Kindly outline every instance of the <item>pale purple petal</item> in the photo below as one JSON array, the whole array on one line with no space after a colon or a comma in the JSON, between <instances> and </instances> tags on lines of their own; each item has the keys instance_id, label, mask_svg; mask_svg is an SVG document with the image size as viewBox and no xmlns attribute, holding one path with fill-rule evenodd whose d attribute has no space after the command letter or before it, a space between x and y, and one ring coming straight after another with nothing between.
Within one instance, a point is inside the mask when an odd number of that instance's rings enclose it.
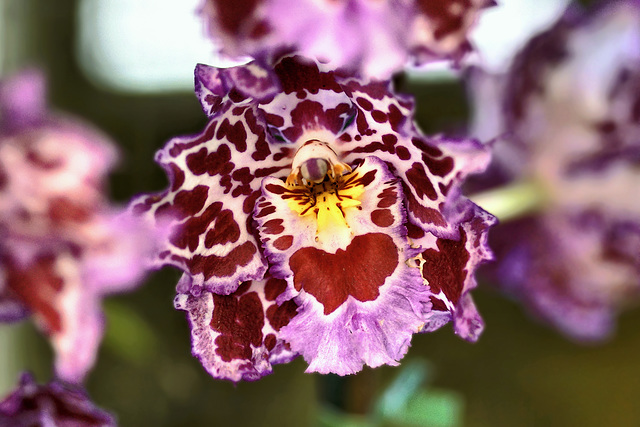
<instances>
[{"instance_id":1,"label":"pale purple petal","mask_svg":"<svg viewBox=\"0 0 640 427\"><path fill-rule=\"evenodd\" d=\"M44 78L41 73L35 70L31 70L23 73L11 79L0 82L0 133L8 134L23 131L30 127L41 125L45 120L46 103L45 100L45 83Z\"/></svg>"},{"instance_id":2,"label":"pale purple petal","mask_svg":"<svg viewBox=\"0 0 640 427\"><path fill-rule=\"evenodd\" d=\"M321 219L322 209L336 209L329 203L318 202L315 213L307 209L308 202L303 187L287 187L279 179L267 178L263 181L263 197L258 201L255 215L264 247L272 267L272 275L288 280L289 290L283 297L293 298L300 306L298 313L281 332L282 338L290 344L292 349L301 353L309 365L307 372L351 374L361 370L364 364L375 367L385 364L396 365L408 349L412 335L423 326L430 310L428 287L424 285L417 268L408 267L407 262L417 252L409 246L406 234L402 188L396 177L390 173L384 163L375 157L367 157L361 165L338 182L337 195L341 206L334 216L344 215L344 223L325 223L336 218ZM290 205L292 199L301 206L294 211Z\"/></svg>"}]
</instances>

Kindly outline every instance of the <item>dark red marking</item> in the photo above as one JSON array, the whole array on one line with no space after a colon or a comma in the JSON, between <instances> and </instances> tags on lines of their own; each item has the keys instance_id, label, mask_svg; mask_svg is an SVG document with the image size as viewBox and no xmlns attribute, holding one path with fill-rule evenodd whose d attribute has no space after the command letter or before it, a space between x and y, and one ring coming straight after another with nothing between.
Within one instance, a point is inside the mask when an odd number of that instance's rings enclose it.
<instances>
[{"instance_id":1,"label":"dark red marking","mask_svg":"<svg viewBox=\"0 0 640 427\"><path fill-rule=\"evenodd\" d=\"M281 251L284 251L288 249L292 246L293 240L293 236L289 235L285 235L287 236L282 236L278 238L273 242L273 246L277 249Z\"/></svg>"},{"instance_id":2,"label":"dark red marking","mask_svg":"<svg viewBox=\"0 0 640 427\"><path fill-rule=\"evenodd\" d=\"M282 85L282 92L287 93L299 92L306 90L313 94L317 94L320 89L333 91L339 93L343 91L336 79L334 72L320 72L317 65L313 62L300 57L286 57L276 65L275 70Z\"/></svg>"},{"instance_id":3,"label":"dark red marking","mask_svg":"<svg viewBox=\"0 0 640 427\"><path fill-rule=\"evenodd\" d=\"M21 268L9 261L5 261L4 270L5 280L11 296L12 292L30 311L39 315L43 321L47 333L52 334L62 332L63 327L61 313L56 305L64 284L64 280L55 270L55 258L52 254L39 258L26 268Z\"/></svg>"},{"instance_id":4,"label":"dark red marking","mask_svg":"<svg viewBox=\"0 0 640 427\"><path fill-rule=\"evenodd\" d=\"M425 224L433 224L440 227L446 227L448 223L439 210L430 207L426 207L420 204L411 191L403 183L403 188L408 211L409 211L414 215L416 219Z\"/></svg>"},{"instance_id":5,"label":"dark red marking","mask_svg":"<svg viewBox=\"0 0 640 427\"><path fill-rule=\"evenodd\" d=\"M402 146L396 146L396 153L399 159L405 161L410 159L411 155L409 151L406 147Z\"/></svg>"},{"instance_id":6,"label":"dark red marking","mask_svg":"<svg viewBox=\"0 0 640 427\"><path fill-rule=\"evenodd\" d=\"M181 188L184 183L185 179L185 173L177 165L173 163L169 163L168 166L168 170L167 170L171 184L171 191L176 191Z\"/></svg>"},{"instance_id":7,"label":"dark red marking","mask_svg":"<svg viewBox=\"0 0 640 427\"><path fill-rule=\"evenodd\" d=\"M290 257L289 264L294 276L294 286L298 291L302 289L314 296L324 307L324 315L334 312L350 295L361 302L375 300L379 295L379 288L398 266L398 249L390 236L380 233L373 233L355 237L346 250L338 249L334 255L313 247L302 248Z\"/></svg>"},{"instance_id":8,"label":"dark red marking","mask_svg":"<svg viewBox=\"0 0 640 427\"><path fill-rule=\"evenodd\" d=\"M357 104L362 108L367 111L372 111L373 109L373 105L370 101L365 98L361 97L357 97L356 100Z\"/></svg>"},{"instance_id":9,"label":"dark red marking","mask_svg":"<svg viewBox=\"0 0 640 427\"><path fill-rule=\"evenodd\" d=\"M278 234L282 233L285 229L282 225L284 219L272 219L262 224L261 229L262 233L267 234Z\"/></svg>"},{"instance_id":10,"label":"dark red marking","mask_svg":"<svg viewBox=\"0 0 640 427\"><path fill-rule=\"evenodd\" d=\"M282 327L287 325L293 317L297 314L297 310L298 306L293 300L289 300L278 306L276 303L268 307L266 313L267 318L271 326L278 332Z\"/></svg>"},{"instance_id":11,"label":"dark red marking","mask_svg":"<svg viewBox=\"0 0 640 427\"><path fill-rule=\"evenodd\" d=\"M93 213L89 206L84 206L63 196L50 199L48 207L48 215L53 223L75 222L79 223L88 221L91 217Z\"/></svg>"},{"instance_id":12,"label":"dark red marking","mask_svg":"<svg viewBox=\"0 0 640 427\"><path fill-rule=\"evenodd\" d=\"M470 12L472 5L470 0L418 0L417 3L421 12L428 16L429 23L434 26L433 34L436 40L440 40L450 34L454 33L463 29L465 16ZM464 12L460 14L454 14L450 12L454 5L460 7Z\"/></svg>"},{"instance_id":13,"label":"dark red marking","mask_svg":"<svg viewBox=\"0 0 640 427\"><path fill-rule=\"evenodd\" d=\"M415 137L412 140L412 144L417 148L426 153L432 157L439 157L443 154L441 150L434 146L419 138Z\"/></svg>"},{"instance_id":14,"label":"dark red marking","mask_svg":"<svg viewBox=\"0 0 640 427\"><path fill-rule=\"evenodd\" d=\"M212 176L217 175L215 174L225 175L229 174L234 169L234 165L231 161L231 149L225 144L221 144L215 152L209 153L208 149L204 147L195 153L192 153L186 156L186 164L193 174L200 175L207 173Z\"/></svg>"},{"instance_id":15,"label":"dark red marking","mask_svg":"<svg viewBox=\"0 0 640 427\"><path fill-rule=\"evenodd\" d=\"M295 108L291 111L291 118L292 126L282 130L282 134L290 141L294 141L298 139L306 129L327 129L336 135L340 132L344 124L344 117L351 111L351 106L346 103L338 104L335 108L325 109L324 105L319 102L310 100L305 100L298 103Z\"/></svg>"},{"instance_id":16,"label":"dark red marking","mask_svg":"<svg viewBox=\"0 0 640 427\"><path fill-rule=\"evenodd\" d=\"M286 289L287 285L285 280L271 277L267 281L265 285L265 298L270 301L275 301L278 296L283 293Z\"/></svg>"},{"instance_id":17,"label":"dark red marking","mask_svg":"<svg viewBox=\"0 0 640 427\"><path fill-rule=\"evenodd\" d=\"M278 115L267 113L265 116L267 124L271 125L277 128L284 126L285 122L283 117Z\"/></svg>"},{"instance_id":18,"label":"dark red marking","mask_svg":"<svg viewBox=\"0 0 640 427\"><path fill-rule=\"evenodd\" d=\"M245 199L243 202L243 212L248 215L252 212L254 211L255 204L256 200L260 197L261 193L260 190L256 190L247 197Z\"/></svg>"},{"instance_id":19,"label":"dark red marking","mask_svg":"<svg viewBox=\"0 0 640 427\"><path fill-rule=\"evenodd\" d=\"M268 206L262 208L258 207L260 208L254 216L254 218L261 218L267 216L276 212L276 207L272 205L269 204Z\"/></svg>"},{"instance_id":20,"label":"dark red marking","mask_svg":"<svg viewBox=\"0 0 640 427\"><path fill-rule=\"evenodd\" d=\"M237 292L231 295L226 296L213 294L214 306L210 327L221 334L215 340L216 352L226 363L236 359L252 359L252 347L261 347L263 337L262 330L265 322L262 304L257 293L253 292L242 295Z\"/></svg>"},{"instance_id":21,"label":"dark red marking","mask_svg":"<svg viewBox=\"0 0 640 427\"><path fill-rule=\"evenodd\" d=\"M265 337L264 342L264 344L268 351L274 350L272 349L275 348L277 341L276 336L273 334L269 334Z\"/></svg>"},{"instance_id":22,"label":"dark red marking","mask_svg":"<svg viewBox=\"0 0 640 427\"><path fill-rule=\"evenodd\" d=\"M389 111L388 116L389 120L392 130L399 133L401 131L400 127L406 122L406 118L399 108L394 104L389 104Z\"/></svg>"},{"instance_id":23,"label":"dark red marking","mask_svg":"<svg viewBox=\"0 0 640 427\"><path fill-rule=\"evenodd\" d=\"M216 202L209 205L200 216L192 216L182 224L176 227L170 238L171 243L177 247L183 249L189 248L190 251L195 251L198 246L200 236L205 233L210 224L215 222L214 226L207 235L205 239L205 245L210 244L222 244L231 243L237 241L240 235L239 227L234 219L231 211L222 209L223 205L222 202Z\"/></svg>"},{"instance_id":24,"label":"dark red marking","mask_svg":"<svg viewBox=\"0 0 640 427\"><path fill-rule=\"evenodd\" d=\"M209 280L213 277L228 277L234 274L238 267L243 267L250 263L257 251L256 246L251 242L246 242L241 245L236 247L225 256L207 255L209 256L195 255L190 259L184 259L180 257L174 257L174 259L184 261L186 264L190 273L194 275L200 274L204 275L205 280Z\"/></svg>"},{"instance_id":25,"label":"dark red marking","mask_svg":"<svg viewBox=\"0 0 640 427\"><path fill-rule=\"evenodd\" d=\"M229 119L225 118L219 127L216 136L219 140L226 136L227 140L232 143L238 152L245 152L247 148L246 140L247 138L247 134L242 121L238 121L231 126Z\"/></svg>"},{"instance_id":26,"label":"dark red marking","mask_svg":"<svg viewBox=\"0 0 640 427\"><path fill-rule=\"evenodd\" d=\"M432 183L426 174L426 171L421 163L415 162L406 173L407 179L415 191L418 198L422 198L426 195L431 200L436 200L438 196Z\"/></svg>"},{"instance_id":27,"label":"dark red marking","mask_svg":"<svg viewBox=\"0 0 640 427\"><path fill-rule=\"evenodd\" d=\"M269 192L274 194L281 195L285 193L286 192L286 188L280 185L272 184L268 184L265 186L265 190Z\"/></svg>"},{"instance_id":28,"label":"dark red marking","mask_svg":"<svg viewBox=\"0 0 640 427\"><path fill-rule=\"evenodd\" d=\"M212 140L214 137L217 125L217 121L213 120L207 124L207 126L202 134L198 135L196 139L187 143L174 143L169 150L169 155L175 158L183 151L201 144Z\"/></svg>"},{"instance_id":29,"label":"dark red marking","mask_svg":"<svg viewBox=\"0 0 640 427\"><path fill-rule=\"evenodd\" d=\"M379 110L375 110L370 114L372 114L372 118L377 122L379 123L383 123L387 121L388 120L388 116L383 112Z\"/></svg>"},{"instance_id":30,"label":"dark red marking","mask_svg":"<svg viewBox=\"0 0 640 427\"><path fill-rule=\"evenodd\" d=\"M206 248L210 248L216 245L223 245L235 242L240 238L240 230L238 224L234 219L232 211L224 209L218 214L215 220L216 221L214 227L207 232L204 243Z\"/></svg>"},{"instance_id":31,"label":"dark red marking","mask_svg":"<svg viewBox=\"0 0 640 427\"><path fill-rule=\"evenodd\" d=\"M407 222L406 226L407 230L407 236L412 239L418 239L424 237L425 233L423 229L417 226L410 222Z\"/></svg>"},{"instance_id":32,"label":"dark red marking","mask_svg":"<svg viewBox=\"0 0 640 427\"><path fill-rule=\"evenodd\" d=\"M432 249L428 249L421 254L424 260L423 269L423 277L428 281L432 294L438 294L441 290L454 305L458 302L462 292L467 275L467 263L470 256L465 246L467 239L464 230L460 226L460 240L438 239L436 243L438 250Z\"/></svg>"},{"instance_id":33,"label":"dark red marking","mask_svg":"<svg viewBox=\"0 0 640 427\"><path fill-rule=\"evenodd\" d=\"M380 199L377 204L377 208L387 208L396 204L398 197L397 190L393 187L388 187L383 190L377 197Z\"/></svg>"},{"instance_id":34,"label":"dark red marking","mask_svg":"<svg viewBox=\"0 0 640 427\"><path fill-rule=\"evenodd\" d=\"M203 185L199 185L190 190L185 190L178 192L175 196L171 209L180 219L193 216L202 210L208 197L208 187Z\"/></svg>"},{"instance_id":35,"label":"dark red marking","mask_svg":"<svg viewBox=\"0 0 640 427\"><path fill-rule=\"evenodd\" d=\"M438 159L429 156L425 153L422 157L423 162L425 163L431 172L435 175L443 177L452 171L454 166L454 160L450 157L445 157Z\"/></svg>"},{"instance_id":36,"label":"dark red marking","mask_svg":"<svg viewBox=\"0 0 640 427\"><path fill-rule=\"evenodd\" d=\"M389 227L394 223L394 219L393 215L389 209L378 209L373 211L372 211L370 215L372 222L376 225L380 227Z\"/></svg>"},{"instance_id":37,"label":"dark red marking","mask_svg":"<svg viewBox=\"0 0 640 427\"><path fill-rule=\"evenodd\" d=\"M449 311L449 310L444 302L438 298L432 296L431 295L430 300L432 303L432 310L437 311Z\"/></svg>"}]
</instances>

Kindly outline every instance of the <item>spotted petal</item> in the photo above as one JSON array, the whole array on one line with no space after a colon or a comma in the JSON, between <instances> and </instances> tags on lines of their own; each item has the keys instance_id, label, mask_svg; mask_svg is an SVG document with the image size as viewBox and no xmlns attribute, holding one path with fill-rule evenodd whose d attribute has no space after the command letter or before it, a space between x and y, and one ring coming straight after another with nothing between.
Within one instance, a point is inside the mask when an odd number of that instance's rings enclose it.
<instances>
[{"instance_id":1,"label":"spotted petal","mask_svg":"<svg viewBox=\"0 0 640 427\"><path fill-rule=\"evenodd\" d=\"M299 186L291 188L276 178L266 178L263 182L263 197L258 202L255 214L264 246L275 276L285 278L289 286L282 299L293 297L300 306L297 314L281 332L281 337L291 344L292 349L301 353L309 364L308 372L350 374L359 371L364 364L374 367L384 364L396 365L408 349L412 334L422 328L430 309L428 287L423 284L417 269L405 264L415 252L408 244L402 200L402 189L396 177L390 173L382 160L368 156L353 172L344 176L335 193L327 192L315 196L315 201L308 199L308 189Z\"/></svg>"},{"instance_id":2,"label":"spotted petal","mask_svg":"<svg viewBox=\"0 0 640 427\"><path fill-rule=\"evenodd\" d=\"M495 217L475 207L475 212L472 217L460 225L459 231L460 235L460 240L424 237L420 239L423 250L417 258L425 283L429 284L433 308L429 319L422 332L430 332L453 320L454 331L463 338L472 341L476 341L485 326L471 298L470 291L477 286L474 272L480 264L494 257L487 244L487 229L495 224Z\"/></svg>"},{"instance_id":3,"label":"spotted petal","mask_svg":"<svg viewBox=\"0 0 640 427\"><path fill-rule=\"evenodd\" d=\"M193 354L199 359L204 367L213 377L237 382L241 380L256 380L272 372L272 365L289 362L298 355L280 337L280 329L287 324L295 314L297 306L292 300L279 305L275 301L286 288L286 283L282 280L269 277L259 281L245 282L231 295L217 295L204 290L198 295L179 292L175 299L175 308L186 311L191 326Z\"/></svg>"},{"instance_id":4,"label":"spotted petal","mask_svg":"<svg viewBox=\"0 0 640 427\"><path fill-rule=\"evenodd\" d=\"M209 117L221 110L223 102L238 102L243 99L250 98L256 101L261 101L274 96L280 89L278 80L269 66L257 61L253 61L245 66L219 69L202 64L197 65L195 71L195 88L196 94L202 105L203 109Z\"/></svg>"},{"instance_id":5,"label":"spotted petal","mask_svg":"<svg viewBox=\"0 0 640 427\"><path fill-rule=\"evenodd\" d=\"M162 165L170 176L171 186L167 191L158 195L143 197L133 202L133 211L139 214L143 212L157 224L169 222L172 231L165 245L166 249L158 254L155 264L160 265L170 264L189 272L191 285L224 294L232 293L241 281L262 279L267 266L259 251L250 218L254 201L259 196L259 178L285 169L285 164L273 161L264 128L256 119L255 107L243 106L227 109L212 119L203 133L193 138L176 138L170 141L165 148L157 153L156 161Z\"/></svg>"}]
</instances>

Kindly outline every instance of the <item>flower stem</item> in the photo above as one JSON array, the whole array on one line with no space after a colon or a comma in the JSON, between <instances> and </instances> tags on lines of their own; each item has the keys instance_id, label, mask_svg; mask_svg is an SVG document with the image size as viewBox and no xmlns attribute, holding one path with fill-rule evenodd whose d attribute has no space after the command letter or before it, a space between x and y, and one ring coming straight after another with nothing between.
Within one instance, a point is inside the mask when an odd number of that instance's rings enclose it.
<instances>
[{"instance_id":1,"label":"flower stem","mask_svg":"<svg viewBox=\"0 0 640 427\"><path fill-rule=\"evenodd\" d=\"M469 198L474 202L487 211L494 215L502 222L520 218L529 214L534 213L542 209L548 201L543 187L537 181L520 181L506 186L493 189L472 195Z\"/></svg>"}]
</instances>

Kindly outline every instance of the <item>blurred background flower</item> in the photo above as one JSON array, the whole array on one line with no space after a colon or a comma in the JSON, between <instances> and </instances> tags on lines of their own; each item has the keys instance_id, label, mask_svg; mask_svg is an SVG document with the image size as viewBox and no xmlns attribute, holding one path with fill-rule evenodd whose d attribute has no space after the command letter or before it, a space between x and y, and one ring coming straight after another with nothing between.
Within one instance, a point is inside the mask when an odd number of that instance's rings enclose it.
<instances>
[{"instance_id":1,"label":"blurred background flower","mask_svg":"<svg viewBox=\"0 0 640 427\"><path fill-rule=\"evenodd\" d=\"M304 56L317 59L333 68L340 67L360 76L386 79L406 65L421 65L428 62L448 60L457 62L472 49L467 36L483 9L494 5L492 0L257 0L231 3L223 0L204 0L200 9L208 33L220 47L221 52L233 58L249 55L259 59L267 53L279 50L291 50Z\"/></svg>"},{"instance_id":2,"label":"blurred background flower","mask_svg":"<svg viewBox=\"0 0 640 427\"><path fill-rule=\"evenodd\" d=\"M129 290L139 285L147 268L148 260L156 245L152 230L135 217L111 206L104 194L106 175L116 162L116 148L104 135L76 119L49 113L46 108L44 77L37 72L27 71L0 81L0 264L2 280L0 284L0 320L15 321L31 313L39 327L49 338L56 354L56 374L68 382L80 382L94 363L103 328L100 299L107 294Z\"/></svg>"},{"instance_id":3,"label":"blurred background flower","mask_svg":"<svg viewBox=\"0 0 640 427\"><path fill-rule=\"evenodd\" d=\"M602 340L612 333L618 311L625 306L632 306L640 295L640 204L636 196L640 188L640 141L637 135L640 128L640 2L620 0L608 2L586 11L573 4L552 28L536 36L519 52L506 76L486 74L477 69L472 72L472 81L477 87L475 109L493 111L498 120L484 121L482 112L476 120L477 132L495 136L492 174L484 179L498 185L518 183L521 187L535 188L538 205L531 205L536 211L498 227L490 239L499 260L492 268L492 280L505 291L523 301L531 310L569 336L578 340Z\"/></svg>"}]
</instances>

